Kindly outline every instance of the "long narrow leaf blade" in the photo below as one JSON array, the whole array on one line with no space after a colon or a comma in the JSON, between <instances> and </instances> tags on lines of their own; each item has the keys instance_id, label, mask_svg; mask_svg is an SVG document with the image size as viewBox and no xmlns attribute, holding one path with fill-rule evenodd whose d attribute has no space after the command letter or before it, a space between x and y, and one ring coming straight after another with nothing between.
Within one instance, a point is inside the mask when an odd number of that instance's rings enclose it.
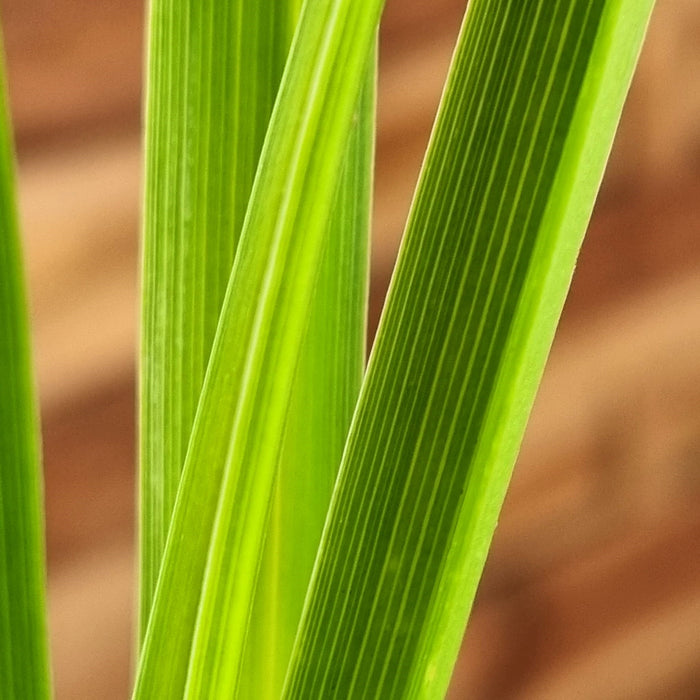
<instances>
[{"instance_id":1,"label":"long narrow leaf blade","mask_svg":"<svg viewBox=\"0 0 700 700\"><path fill-rule=\"evenodd\" d=\"M149 17L149 59L146 120L146 176L143 251L143 292L140 385L140 640L145 632L195 412L263 140L284 65L295 16L286 1L262 5L251 1L225 2L218 0L151 0Z\"/></svg>"},{"instance_id":2,"label":"long narrow leaf blade","mask_svg":"<svg viewBox=\"0 0 700 700\"><path fill-rule=\"evenodd\" d=\"M523 431L592 206L652 6L652 0L473 0L469 7L376 344L349 439L286 684L287 698L415 697L438 698L444 695Z\"/></svg>"},{"instance_id":3,"label":"long narrow leaf blade","mask_svg":"<svg viewBox=\"0 0 700 700\"><path fill-rule=\"evenodd\" d=\"M323 255L289 407L274 496L238 688L238 697L259 700L279 698L344 446L364 372L366 345L366 326L370 209L374 142L375 64L373 60L359 108L357 123L351 135L343 170L329 223L329 238Z\"/></svg>"},{"instance_id":4,"label":"long narrow leaf blade","mask_svg":"<svg viewBox=\"0 0 700 700\"><path fill-rule=\"evenodd\" d=\"M263 150L192 433L137 676L136 697L182 697L186 679L185 695L202 697L229 693L237 680L291 389L327 229L326 223L383 0L311 0L306 2ZM191 652L189 679L184 678Z\"/></svg>"},{"instance_id":5,"label":"long narrow leaf blade","mask_svg":"<svg viewBox=\"0 0 700 700\"><path fill-rule=\"evenodd\" d=\"M0 47L0 697L35 699L50 698L46 621L43 499L38 416L34 397L27 305L17 220L14 175L14 157L6 103L6 88Z\"/></svg>"}]
</instances>

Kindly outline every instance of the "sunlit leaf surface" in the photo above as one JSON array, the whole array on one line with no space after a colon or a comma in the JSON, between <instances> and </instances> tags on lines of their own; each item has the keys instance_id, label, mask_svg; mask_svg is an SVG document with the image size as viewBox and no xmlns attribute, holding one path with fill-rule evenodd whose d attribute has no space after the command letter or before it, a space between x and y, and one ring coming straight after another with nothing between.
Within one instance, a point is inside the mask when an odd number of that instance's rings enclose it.
<instances>
[{"instance_id":1,"label":"sunlit leaf surface","mask_svg":"<svg viewBox=\"0 0 700 700\"><path fill-rule=\"evenodd\" d=\"M441 698L445 693L521 437L568 286L652 6L652 0L473 0L470 4L373 353L348 442L286 686L287 698Z\"/></svg>"},{"instance_id":2,"label":"sunlit leaf surface","mask_svg":"<svg viewBox=\"0 0 700 700\"><path fill-rule=\"evenodd\" d=\"M335 202L348 213L347 206L335 198L353 116L363 124L357 104L368 67L381 2L352 3L315 0L307 4L267 139L242 233L188 450L163 564L141 656L136 689L137 697L182 697L230 692L238 681L258 569L297 364L306 331L322 253L329 233L328 219ZM365 298L363 265L349 267L362 283L354 283L352 307ZM361 368L353 340L350 373L357 375ZM367 163L368 139L362 136L362 163ZM366 223L358 249L366 250ZM367 192L368 176L362 173L360 187ZM366 222L361 208L353 217ZM366 193L357 202L367 209Z\"/></svg>"}]
</instances>

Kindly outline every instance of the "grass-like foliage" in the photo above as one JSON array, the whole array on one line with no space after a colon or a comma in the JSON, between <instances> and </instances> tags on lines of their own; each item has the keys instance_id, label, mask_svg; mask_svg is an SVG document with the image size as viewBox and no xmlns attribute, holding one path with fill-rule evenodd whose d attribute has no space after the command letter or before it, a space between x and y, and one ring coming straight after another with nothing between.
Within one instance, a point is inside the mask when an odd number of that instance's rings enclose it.
<instances>
[{"instance_id":1,"label":"grass-like foliage","mask_svg":"<svg viewBox=\"0 0 700 700\"><path fill-rule=\"evenodd\" d=\"M440 698L446 690L513 465L587 224L654 0L473 0L469 3L368 368L364 361L376 74L375 39L384 0L151 0L149 12L140 366L139 648L134 698ZM1 135L0 371L9 388L0 398L0 666L1 697L44 697L47 693L37 448L6 127Z\"/></svg>"}]
</instances>

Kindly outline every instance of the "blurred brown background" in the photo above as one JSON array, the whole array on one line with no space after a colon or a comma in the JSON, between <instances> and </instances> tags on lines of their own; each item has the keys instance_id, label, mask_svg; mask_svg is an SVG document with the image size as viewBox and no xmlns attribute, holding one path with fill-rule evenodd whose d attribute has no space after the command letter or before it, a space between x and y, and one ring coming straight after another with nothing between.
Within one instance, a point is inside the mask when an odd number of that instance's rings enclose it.
<instances>
[{"instance_id":1,"label":"blurred brown background","mask_svg":"<svg viewBox=\"0 0 700 700\"><path fill-rule=\"evenodd\" d=\"M620 698L700 698L700 211L700 1L658 0L657 8L552 355L502 517L451 692L452 698ZM52 648L58 698L125 698L128 692L134 592L134 351L136 332L140 152L139 137L143 22L143 0L1 0L20 165L20 195L29 270L44 431ZM376 321L465 0L389 0L382 39L372 318Z\"/></svg>"}]
</instances>

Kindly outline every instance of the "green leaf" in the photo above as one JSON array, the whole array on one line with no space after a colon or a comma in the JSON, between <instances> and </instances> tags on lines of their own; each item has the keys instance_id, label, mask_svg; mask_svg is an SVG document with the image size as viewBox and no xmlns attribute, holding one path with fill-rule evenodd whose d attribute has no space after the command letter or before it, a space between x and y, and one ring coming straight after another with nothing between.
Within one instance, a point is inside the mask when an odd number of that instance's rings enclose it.
<instances>
[{"instance_id":1,"label":"green leaf","mask_svg":"<svg viewBox=\"0 0 700 700\"><path fill-rule=\"evenodd\" d=\"M263 8L252 1L224 2L220 0L155 0L150 4L146 133L146 180L143 249L142 331L140 361L140 640L145 632L172 512L199 396L261 148L285 61L296 15L291 2L277 2Z\"/></svg>"},{"instance_id":2,"label":"green leaf","mask_svg":"<svg viewBox=\"0 0 700 700\"><path fill-rule=\"evenodd\" d=\"M192 433L137 675L135 697L183 697L230 693L237 680L293 382L327 230L327 222L350 129L382 4L381 0L309 0L304 9L261 158L217 332Z\"/></svg>"},{"instance_id":3,"label":"green leaf","mask_svg":"<svg viewBox=\"0 0 700 700\"><path fill-rule=\"evenodd\" d=\"M526 2L473 0L469 7L373 353L350 434L287 679L285 696L294 698L415 697L438 698L444 696L520 441L568 286L652 6L653 0L533 0Z\"/></svg>"},{"instance_id":4,"label":"green leaf","mask_svg":"<svg viewBox=\"0 0 700 700\"><path fill-rule=\"evenodd\" d=\"M32 700L50 697L45 602L45 572L43 500L38 419L34 395L26 297L17 220L14 175L14 156L6 103L6 87L0 47L0 427L0 697Z\"/></svg>"},{"instance_id":5,"label":"green leaf","mask_svg":"<svg viewBox=\"0 0 700 700\"><path fill-rule=\"evenodd\" d=\"M326 244L309 314L309 325L301 352L286 421L284 437L270 519L242 665L237 696L259 700L280 698L283 683L350 422L359 392L365 364L370 209L374 142L375 63L374 59L358 111L358 123L351 135L345 164L329 223L329 240Z\"/></svg>"}]
</instances>

